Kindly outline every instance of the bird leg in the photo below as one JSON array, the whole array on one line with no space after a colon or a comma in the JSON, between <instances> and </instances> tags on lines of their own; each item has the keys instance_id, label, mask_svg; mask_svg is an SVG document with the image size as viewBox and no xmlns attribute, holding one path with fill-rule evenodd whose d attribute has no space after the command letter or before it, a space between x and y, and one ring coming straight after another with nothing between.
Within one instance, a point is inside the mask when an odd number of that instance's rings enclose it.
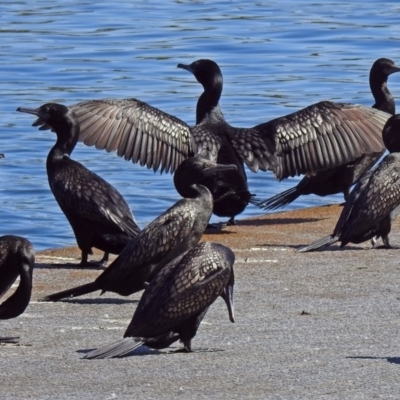
<instances>
[{"instance_id":1,"label":"bird leg","mask_svg":"<svg viewBox=\"0 0 400 400\"><path fill-rule=\"evenodd\" d=\"M82 251L81 260L80 264L79 262L79 267L105 267L109 259L109 254L108 252L104 252L104 254L101 260L99 261L88 261L88 252Z\"/></svg>"},{"instance_id":2,"label":"bird leg","mask_svg":"<svg viewBox=\"0 0 400 400\"><path fill-rule=\"evenodd\" d=\"M389 241L389 236L387 235L383 237L382 236L382 240L384 244L381 246L375 246L374 244L373 248L378 249L398 249L400 248L399 246L391 245ZM375 242L376 244L376 239Z\"/></svg>"}]
</instances>

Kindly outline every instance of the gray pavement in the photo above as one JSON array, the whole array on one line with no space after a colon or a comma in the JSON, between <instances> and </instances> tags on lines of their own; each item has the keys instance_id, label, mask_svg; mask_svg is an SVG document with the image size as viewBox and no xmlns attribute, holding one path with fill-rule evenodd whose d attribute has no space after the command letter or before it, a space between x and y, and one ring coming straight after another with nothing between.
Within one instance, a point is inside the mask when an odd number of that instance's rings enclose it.
<instances>
[{"instance_id":1,"label":"gray pavement","mask_svg":"<svg viewBox=\"0 0 400 400\"><path fill-rule=\"evenodd\" d=\"M205 239L224 243L232 247L236 254L235 323L230 323L224 302L219 298L210 309L192 343L195 352L190 354L173 353L180 345L161 351L140 348L129 358L107 360L83 360L82 356L89 350L121 338L132 316L140 294L124 298L108 293L100 297L98 292L75 300L56 303L41 303L36 300L44 295L95 279L101 271L57 266L63 259L78 256L77 248L39 253L34 274L34 291L32 301L25 313L17 319L0 322L0 336L17 335L21 337L20 345L0 345L0 399L228 399L400 399L400 300L398 250L369 250L369 243L340 250L336 247L314 253L298 254L294 248L331 232L339 211L339 206L270 215L266 217L241 221L238 226L225 229L226 233L206 235ZM399 224L393 228L392 242L400 245Z\"/></svg>"}]
</instances>

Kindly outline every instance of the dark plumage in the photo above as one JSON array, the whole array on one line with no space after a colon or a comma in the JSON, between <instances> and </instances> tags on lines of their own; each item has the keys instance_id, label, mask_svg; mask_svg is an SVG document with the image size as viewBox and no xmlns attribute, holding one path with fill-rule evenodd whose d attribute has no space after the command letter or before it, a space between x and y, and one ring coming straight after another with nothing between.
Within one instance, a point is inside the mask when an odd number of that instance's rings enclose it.
<instances>
[{"instance_id":1,"label":"dark plumage","mask_svg":"<svg viewBox=\"0 0 400 400\"><path fill-rule=\"evenodd\" d=\"M390 249L389 236L392 222L399 212L400 198L400 114L391 117L387 122L382 133L384 142L390 154L386 156L376 168L368 172L358 183L354 188L345 204L335 228L332 234L300 249L299 252L314 250L339 241L342 247L349 243L360 243L370 239L374 241L381 236L385 246Z\"/></svg>"},{"instance_id":2,"label":"dark plumage","mask_svg":"<svg viewBox=\"0 0 400 400\"><path fill-rule=\"evenodd\" d=\"M296 186L259 203L259 206L267 210L271 210L286 206L302 195L315 194L319 196L324 196L344 192L345 201L348 198L351 186L357 182L365 172L369 170L378 160L384 152L384 148L382 144L382 148L377 147L375 151L364 154L357 158L337 167L331 168L327 170L320 171L314 175L305 176ZM369 79L371 91L375 100L375 104L371 107L395 115L395 104L394 99L387 87L387 81L390 74L400 71L400 68L396 66L392 60L382 58L375 61L371 69Z\"/></svg>"},{"instance_id":3,"label":"dark plumage","mask_svg":"<svg viewBox=\"0 0 400 400\"><path fill-rule=\"evenodd\" d=\"M193 73L204 89L197 103L196 126L190 127L179 119L135 99L86 101L72 106L82 127L80 138L85 144L109 151L117 150L117 154L149 168L174 171L181 160L194 154L222 163L233 163L239 167L233 178L221 177L209 187L215 198L214 213L234 217L250 200L243 165L243 161L252 171L273 170L278 180L301 174L312 175L321 170L331 169L356 160L363 156L380 154L383 148L381 133L389 114L358 105L326 102L317 103L295 113L249 128L235 128L226 123L218 103L222 90L222 74L217 64L210 60L198 60L188 66L179 64Z\"/></svg>"},{"instance_id":4,"label":"dark plumage","mask_svg":"<svg viewBox=\"0 0 400 400\"><path fill-rule=\"evenodd\" d=\"M108 358L124 356L136 348L142 345L157 349L164 348L179 340L183 343L185 351L191 352L191 341L194 337L201 322L211 304L220 296L224 299L227 305L230 319L234 323L233 300L234 274L233 267L235 258L234 254L229 248L217 243L203 242L195 246L184 255L175 259L162 269L158 275L145 290L131 321L124 335L124 339L88 353L84 358Z\"/></svg>"},{"instance_id":5,"label":"dark plumage","mask_svg":"<svg viewBox=\"0 0 400 400\"><path fill-rule=\"evenodd\" d=\"M19 276L20 280L19 286L11 296L0 305L0 319L9 319L17 317L23 313L28 305L31 297L32 285L32 273L35 261L34 249L31 243L26 238L8 235L0 237L0 298L4 295ZM14 342L19 338L11 337L0 337L0 342Z\"/></svg>"},{"instance_id":6,"label":"dark plumage","mask_svg":"<svg viewBox=\"0 0 400 400\"><path fill-rule=\"evenodd\" d=\"M116 259L94 282L47 296L43 301L56 301L64 298L80 296L101 289L102 293L110 291L126 296L144 289L146 283L152 280L159 270L163 268L167 263L193 246L199 241L207 225L212 213L213 201L211 193L205 186L195 184L185 190L184 194L186 198L180 200L162 214L141 231L139 235L130 241L126 247ZM234 165L219 165L207 160L203 160L203 164L197 164L202 167L202 173L205 175L219 170L236 168ZM176 172L180 175L180 169L186 169L189 159L183 162Z\"/></svg>"},{"instance_id":7,"label":"dark plumage","mask_svg":"<svg viewBox=\"0 0 400 400\"><path fill-rule=\"evenodd\" d=\"M18 111L29 113L38 116L38 120L32 125L50 127L57 134L57 142L48 154L46 167L50 187L58 204L70 223L75 235L78 245L82 252L81 265L87 265L88 254L92 254L92 246L105 252L101 263L108 261L108 253L119 254L131 238L136 236L140 230L133 218L132 212L122 196L116 189L96 174L92 172L79 163L71 159L70 156L79 138L79 125L72 111L65 106L54 103L48 103L36 109L18 108Z\"/></svg>"}]
</instances>

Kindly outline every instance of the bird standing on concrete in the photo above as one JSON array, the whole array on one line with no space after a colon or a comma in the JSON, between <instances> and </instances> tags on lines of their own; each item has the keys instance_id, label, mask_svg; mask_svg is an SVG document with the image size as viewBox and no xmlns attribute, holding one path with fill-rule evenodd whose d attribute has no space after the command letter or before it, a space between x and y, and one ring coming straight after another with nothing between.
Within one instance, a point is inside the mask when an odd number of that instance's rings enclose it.
<instances>
[{"instance_id":1,"label":"bird standing on concrete","mask_svg":"<svg viewBox=\"0 0 400 400\"><path fill-rule=\"evenodd\" d=\"M233 294L234 286L234 277L233 266L235 258L234 254L228 247L216 243L204 242L198 244L184 254L175 259L165 266L145 290L122 340L90 352L83 358L92 359L122 357L141 345L157 349L166 348L179 339L183 343L184 351L192 352L191 341L196 334L200 324L211 304L220 296L225 300L228 308L230 321L234 322Z\"/></svg>"},{"instance_id":2,"label":"bird standing on concrete","mask_svg":"<svg viewBox=\"0 0 400 400\"><path fill-rule=\"evenodd\" d=\"M34 126L49 127L56 133L57 137L56 143L48 154L46 166L49 184L55 198L70 224L74 232L79 247L82 253L81 266L91 265L88 261L88 255L92 253L92 246L105 252L99 265L104 265L108 260L109 253L119 254L131 238L136 236L140 230L135 221L128 205L120 193L112 186L99 176L89 170L81 164L71 159L70 156L77 143L80 131L79 124L72 110L62 104L49 103L35 109L21 108L16 110L38 116L38 120L34 122Z\"/></svg>"},{"instance_id":3,"label":"bird standing on concrete","mask_svg":"<svg viewBox=\"0 0 400 400\"><path fill-rule=\"evenodd\" d=\"M298 252L305 252L321 248L339 241L342 248L349 243L360 243L372 239L374 246L377 238L381 237L386 248L392 248L389 242L389 236L392 222L399 212L400 200L400 113L389 118L383 130L382 136L389 153L375 169L368 172L358 183L354 188L345 204L335 228L332 234L316 241L307 246L300 248Z\"/></svg>"},{"instance_id":4,"label":"bird standing on concrete","mask_svg":"<svg viewBox=\"0 0 400 400\"><path fill-rule=\"evenodd\" d=\"M47 296L42 301L56 301L66 298L76 297L99 290L103 292L111 291L123 296L127 296L143 289L167 263L197 244L206 228L212 213L213 199L209 190L200 184L195 184L189 187L184 185L184 198L180 200L149 224L134 238L130 241L121 253L99 277L93 282L74 288ZM201 161L201 158L195 157L183 161L176 172L178 176L194 170L193 176L199 181L208 175L220 170L235 169L235 165L220 165L208 160Z\"/></svg>"}]
</instances>

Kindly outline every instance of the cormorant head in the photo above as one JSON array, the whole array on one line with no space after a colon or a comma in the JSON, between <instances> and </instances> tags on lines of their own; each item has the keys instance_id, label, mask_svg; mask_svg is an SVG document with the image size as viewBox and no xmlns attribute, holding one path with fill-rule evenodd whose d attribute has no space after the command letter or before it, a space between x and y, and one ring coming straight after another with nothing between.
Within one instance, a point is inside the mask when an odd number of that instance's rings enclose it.
<instances>
[{"instance_id":1,"label":"cormorant head","mask_svg":"<svg viewBox=\"0 0 400 400\"><path fill-rule=\"evenodd\" d=\"M381 58L377 60L376 60L372 66L371 68L370 75L370 79L374 76L381 76L385 77L385 81L389 75L393 73L398 72L400 71L400 68L396 66L394 62L392 60L385 58Z\"/></svg>"},{"instance_id":2,"label":"cormorant head","mask_svg":"<svg viewBox=\"0 0 400 400\"><path fill-rule=\"evenodd\" d=\"M188 65L182 64L178 64L177 67L184 69L192 73L196 78L198 82L202 84L205 90L213 87L217 84L222 86L223 80L222 72L216 62L208 59L201 59L196 61L195 61Z\"/></svg>"},{"instance_id":3,"label":"cormorant head","mask_svg":"<svg viewBox=\"0 0 400 400\"><path fill-rule=\"evenodd\" d=\"M186 158L181 164L180 164L174 174L174 185L179 194L183 197L192 197L192 190L190 189L191 185L198 184L203 184L206 178L208 178L221 171L234 170L238 168L233 164L217 164L216 162L197 156Z\"/></svg>"},{"instance_id":4,"label":"cormorant head","mask_svg":"<svg viewBox=\"0 0 400 400\"><path fill-rule=\"evenodd\" d=\"M72 125L72 121L70 117L71 113L67 106L61 104L55 103L46 103L38 108L34 109L19 107L16 111L32 114L37 116L39 118L31 125L35 126L39 126L39 130L45 130L50 129L57 132L57 128L68 126Z\"/></svg>"},{"instance_id":5,"label":"cormorant head","mask_svg":"<svg viewBox=\"0 0 400 400\"><path fill-rule=\"evenodd\" d=\"M395 114L397 115L392 116L387 120L382 132L382 138L386 148L387 148L390 153L400 152L400 114Z\"/></svg>"}]
</instances>

